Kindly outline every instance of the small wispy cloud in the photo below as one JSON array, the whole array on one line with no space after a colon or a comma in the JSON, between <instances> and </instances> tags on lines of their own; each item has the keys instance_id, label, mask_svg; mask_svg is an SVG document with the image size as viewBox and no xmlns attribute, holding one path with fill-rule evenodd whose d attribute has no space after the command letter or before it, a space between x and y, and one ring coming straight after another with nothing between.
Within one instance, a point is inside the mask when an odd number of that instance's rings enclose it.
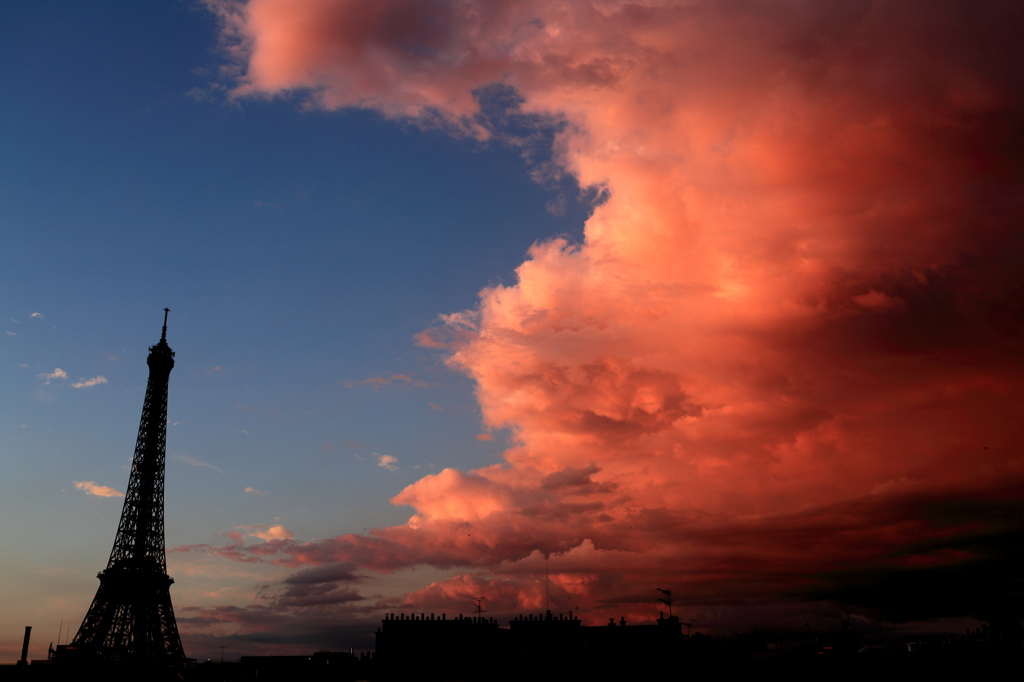
<instances>
[{"instance_id":1,"label":"small wispy cloud","mask_svg":"<svg viewBox=\"0 0 1024 682\"><path fill-rule=\"evenodd\" d=\"M107 486L100 485L93 481L72 481L75 488L84 492L89 495L104 497L123 497L123 493Z\"/></svg>"},{"instance_id":2,"label":"small wispy cloud","mask_svg":"<svg viewBox=\"0 0 1024 682\"><path fill-rule=\"evenodd\" d=\"M218 87L216 83L211 83L206 87L197 86L185 92L185 96L197 102L212 102L216 101Z\"/></svg>"},{"instance_id":3,"label":"small wispy cloud","mask_svg":"<svg viewBox=\"0 0 1024 682\"><path fill-rule=\"evenodd\" d=\"M253 202L257 208L267 208L279 211L282 210L282 206L273 203L260 200Z\"/></svg>"},{"instance_id":4,"label":"small wispy cloud","mask_svg":"<svg viewBox=\"0 0 1024 682\"><path fill-rule=\"evenodd\" d=\"M432 402L428 402L427 405L432 409L438 411L443 411L443 407L437 404Z\"/></svg>"},{"instance_id":5,"label":"small wispy cloud","mask_svg":"<svg viewBox=\"0 0 1024 682\"><path fill-rule=\"evenodd\" d=\"M488 433L481 433L476 435L476 439L480 441L493 441L493 436Z\"/></svg>"},{"instance_id":6,"label":"small wispy cloud","mask_svg":"<svg viewBox=\"0 0 1024 682\"><path fill-rule=\"evenodd\" d=\"M88 388L108 383L108 381L104 376L98 376L88 379L82 378L77 382L71 384L71 387L76 388Z\"/></svg>"},{"instance_id":7,"label":"small wispy cloud","mask_svg":"<svg viewBox=\"0 0 1024 682\"><path fill-rule=\"evenodd\" d=\"M244 492L261 496L266 495L266 492L250 487L245 487Z\"/></svg>"},{"instance_id":8,"label":"small wispy cloud","mask_svg":"<svg viewBox=\"0 0 1024 682\"><path fill-rule=\"evenodd\" d=\"M14 332L8 330L4 332L9 336L15 336L18 335Z\"/></svg>"},{"instance_id":9,"label":"small wispy cloud","mask_svg":"<svg viewBox=\"0 0 1024 682\"><path fill-rule=\"evenodd\" d=\"M180 455L176 457L178 460L195 467L204 467L212 469L222 474L226 474L226 472L220 468L214 465L196 460L190 457Z\"/></svg>"},{"instance_id":10,"label":"small wispy cloud","mask_svg":"<svg viewBox=\"0 0 1024 682\"><path fill-rule=\"evenodd\" d=\"M41 319L45 317L45 315L41 313L37 312L34 312L30 314L30 318L39 319Z\"/></svg>"},{"instance_id":11,"label":"small wispy cloud","mask_svg":"<svg viewBox=\"0 0 1024 682\"><path fill-rule=\"evenodd\" d=\"M404 374L391 374L387 376L377 376L357 381L341 381L347 387L353 387L366 385L377 386L383 386L397 383L415 387L424 387L428 385L426 382L416 379Z\"/></svg>"},{"instance_id":12,"label":"small wispy cloud","mask_svg":"<svg viewBox=\"0 0 1024 682\"><path fill-rule=\"evenodd\" d=\"M377 461L378 466L386 469L391 472L396 472L399 468L397 464L399 459L391 455L382 455L377 453L373 453L373 456Z\"/></svg>"},{"instance_id":13,"label":"small wispy cloud","mask_svg":"<svg viewBox=\"0 0 1024 682\"><path fill-rule=\"evenodd\" d=\"M567 206L567 202L565 197L563 194L559 193L557 197L547 202L545 206L546 210L553 215L557 216L561 216L565 214Z\"/></svg>"},{"instance_id":14,"label":"small wispy cloud","mask_svg":"<svg viewBox=\"0 0 1024 682\"><path fill-rule=\"evenodd\" d=\"M49 384L51 380L58 379L67 379L67 372L57 366L52 373L41 373L37 375L38 378L43 379L45 384Z\"/></svg>"}]
</instances>

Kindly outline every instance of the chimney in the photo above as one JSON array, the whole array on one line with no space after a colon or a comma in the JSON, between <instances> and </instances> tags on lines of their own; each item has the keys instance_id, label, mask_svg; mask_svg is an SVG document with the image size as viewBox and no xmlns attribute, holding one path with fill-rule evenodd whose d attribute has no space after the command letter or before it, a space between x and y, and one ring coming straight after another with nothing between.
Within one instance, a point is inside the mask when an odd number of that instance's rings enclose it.
<instances>
[{"instance_id":1,"label":"chimney","mask_svg":"<svg viewBox=\"0 0 1024 682\"><path fill-rule=\"evenodd\" d=\"M32 627L26 625L25 630L21 658L17 664L22 666L27 665L27 657Z\"/></svg>"}]
</instances>

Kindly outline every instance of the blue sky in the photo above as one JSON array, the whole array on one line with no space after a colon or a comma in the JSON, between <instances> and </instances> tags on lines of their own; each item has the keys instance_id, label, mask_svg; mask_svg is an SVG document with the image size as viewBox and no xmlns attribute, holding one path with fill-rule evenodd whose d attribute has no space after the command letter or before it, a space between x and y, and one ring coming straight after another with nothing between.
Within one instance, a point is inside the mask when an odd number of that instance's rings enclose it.
<instances>
[{"instance_id":1,"label":"blue sky","mask_svg":"<svg viewBox=\"0 0 1024 682\"><path fill-rule=\"evenodd\" d=\"M11 656L22 624L38 628L36 652L61 618L78 626L113 541L122 499L87 496L71 481L91 481L124 491L145 388L147 347L158 340L162 307L170 307L168 339L178 358L171 378L168 439L167 544L215 543L235 526L282 523L303 537L321 537L403 522L411 511L390 505L388 499L423 474L449 466L465 469L495 462L505 434L484 442L470 380L446 368L437 352L415 346L414 336L441 314L471 308L484 285L509 280L531 242L556 234L580 235L585 211L571 182L541 187L516 149L449 136L358 110L328 113L304 109L298 99L229 102L222 94L201 95L222 62L213 18L189 2L20 2L0 7L0 236L0 303L3 313L0 359L1 509L5 516L0 593L5 655ZM188 576L176 576L171 555L176 604L189 589ZM378 467L373 453L397 457L397 472ZM568 198L561 216L545 209L561 192ZM76 389L69 384L99 375L108 383ZM66 370L66 380L38 378L56 368ZM384 384L358 382L395 375L409 377Z\"/></svg>"}]
</instances>

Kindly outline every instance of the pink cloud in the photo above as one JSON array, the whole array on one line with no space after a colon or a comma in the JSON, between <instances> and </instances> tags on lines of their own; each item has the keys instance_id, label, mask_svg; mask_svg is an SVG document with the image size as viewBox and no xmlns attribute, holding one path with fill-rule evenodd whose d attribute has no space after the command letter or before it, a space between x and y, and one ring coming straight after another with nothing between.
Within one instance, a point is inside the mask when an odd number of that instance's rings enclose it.
<instances>
[{"instance_id":1,"label":"pink cloud","mask_svg":"<svg viewBox=\"0 0 1024 682\"><path fill-rule=\"evenodd\" d=\"M289 539L233 549L239 557L308 565L343 561L380 572L420 564L474 571L409 594L408 604L458 598L485 587L510 608L536 603L537 556L550 555L564 600L597 609L634 602L653 585L683 590L704 603L727 603L822 588L824 577L853 566L890 570L981 561L957 542L998 522L970 511L970 501L1018 504L1024 469L1019 454L1024 315L1020 302L1022 152L1017 131L1024 111L1020 9L1002 2L679 3L589 2L450 3L251 0L248 4L214 3L241 71L236 97L302 92L311 107L362 107L483 138L495 133L477 115L480 90L500 84L522 96L521 111L563 121L554 143L555 162L583 185L604 188L607 199L593 210L580 245L558 238L532 245L514 283L485 288L476 309L445 316L417 342L447 352L449 366L474 379L486 429L509 428L514 442L498 465L468 472L447 469L411 484L392 500L414 510L407 524L310 544ZM961 518L935 516L953 507ZM915 555L914 544L938 543Z\"/></svg>"},{"instance_id":2,"label":"pink cloud","mask_svg":"<svg viewBox=\"0 0 1024 682\"><path fill-rule=\"evenodd\" d=\"M92 481L72 481L75 488L84 492L88 495L104 497L123 497L123 493L119 492L114 489L107 486L100 485Z\"/></svg>"},{"instance_id":3,"label":"pink cloud","mask_svg":"<svg viewBox=\"0 0 1024 682\"><path fill-rule=\"evenodd\" d=\"M281 525L272 525L260 530L247 533L253 537L268 541L273 540L289 540L294 537L293 533L288 529Z\"/></svg>"}]
</instances>

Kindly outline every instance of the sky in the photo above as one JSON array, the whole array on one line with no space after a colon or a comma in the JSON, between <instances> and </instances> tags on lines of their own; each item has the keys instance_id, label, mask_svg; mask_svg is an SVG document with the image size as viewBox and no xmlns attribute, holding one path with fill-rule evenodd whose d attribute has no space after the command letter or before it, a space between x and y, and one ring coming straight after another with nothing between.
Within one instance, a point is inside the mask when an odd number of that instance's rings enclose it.
<instances>
[{"instance_id":1,"label":"sky","mask_svg":"<svg viewBox=\"0 0 1024 682\"><path fill-rule=\"evenodd\" d=\"M657 618L657 588L672 589L677 611L703 633L726 634L755 626L835 628L846 609L858 629L947 629L1019 618L1024 534L1022 186L1024 171L1024 10L1014 1L483 1L185 0L163 3L9 2L0 7L0 307L1 511L0 656L16 658L23 625L34 625L33 657L82 621L117 528L145 386L147 348L158 340L162 308L169 307L168 342L177 353L168 411L166 517L171 596L188 656L372 647L373 627L386 612L469 612L478 596L492 615L572 610L588 623Z\"/></svg>"}]
</instances>

